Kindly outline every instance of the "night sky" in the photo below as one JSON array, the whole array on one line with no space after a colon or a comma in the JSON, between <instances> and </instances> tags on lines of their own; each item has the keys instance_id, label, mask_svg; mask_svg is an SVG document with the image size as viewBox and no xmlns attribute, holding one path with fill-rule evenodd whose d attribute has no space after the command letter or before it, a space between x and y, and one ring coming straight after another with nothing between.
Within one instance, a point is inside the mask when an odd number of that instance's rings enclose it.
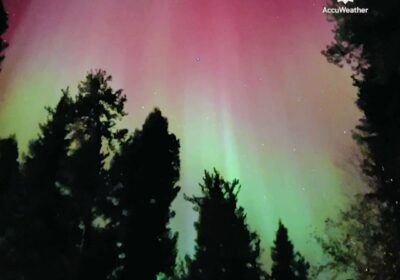
<instances>
[{"instance_id":1,"label":"night sky","mask_svg":"<svg viewBox=\"0 0 400 280\"><path fill-rule=\"evenodd\" d=\"M10 28L5 37L10 43L0 76L0 136L16 135L22 151L26 151L28 141L37 135L39 122L44 121L46 116L44 106L56 104L61 95L61 89L68 87L75 93L78 81L83 79L88 70L102 68L113 76L113 88L123 88L128 98L126 111L130 114L122 123L133 131L142 124L147 114L157 105L168 118L171 131L180 137L182 166L180 184L183 190L174 205L177 215L173 222L174 228L180 231L179 245L181 253L192 252L194 233L193 222L196 217L189 203L183 200L183 194L198 193L203 170L215 167L228 179L239 178L243 186L239 200L247 212L250 225L259 233L265 248L264 262L268 263L267 255L280 219L286 224L294 244L310 261L317 261L320 257L312 237L313 232L322 233L324 218L335 215L361 187L354 163L357 151L350 134L360 115L354 103L356 96L350 77L350 70L328 64L320 52L332 40L331 27L321 12L324 0L97 0L4 0L10 18Z\"/></svg>"}]
</instances>

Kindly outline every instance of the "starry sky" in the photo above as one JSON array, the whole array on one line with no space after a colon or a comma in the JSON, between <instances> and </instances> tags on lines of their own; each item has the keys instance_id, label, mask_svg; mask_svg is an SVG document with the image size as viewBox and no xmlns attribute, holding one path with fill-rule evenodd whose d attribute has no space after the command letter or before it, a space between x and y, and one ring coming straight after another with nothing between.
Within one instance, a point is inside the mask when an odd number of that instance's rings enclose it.
<instances>
[{"instance_id":1,"label":"starry sky","mask_svg":"<svg viewBox=\"0 0 400 280\"><path fill-rule=\"evenodd\" d=\"M327 63L320 51L332 40L331 26L322 14L323 0L95 0L4 0L10 19L10 27L5 37L10 42L0 76L0 136L16 135L22 151L26 151L27 144L38 132L38 123L46 118L45 106L55 104L68 85L74 93L78 81L83 79L88 70L102 68L113 76L112 87L123 89L128 98L126 110L129 114L122 124L133 130L142 124L147 114L157 105L168 118L171 131L180 138L182 167L180 184L183 190L174 204L177 214L171 225L180 232L179 245L181 254L193 252L193 241L195 234L192 222L197 218L189 203L183 200L183 194L198 194L203 170L215 167L228 179L239 178L242 185L239 202L247 210L249 225L260 234L265 251L263 262L268 266L268 254L280 218L287 227L295 245L310 261L318 262L322 257L311 235L322 233L324 219L335 215L362 186L355 163L357 156L351 133L360 115L355 105L355 89L352 85L349 69L341 69Z\"/></svg>"}]
</instances>

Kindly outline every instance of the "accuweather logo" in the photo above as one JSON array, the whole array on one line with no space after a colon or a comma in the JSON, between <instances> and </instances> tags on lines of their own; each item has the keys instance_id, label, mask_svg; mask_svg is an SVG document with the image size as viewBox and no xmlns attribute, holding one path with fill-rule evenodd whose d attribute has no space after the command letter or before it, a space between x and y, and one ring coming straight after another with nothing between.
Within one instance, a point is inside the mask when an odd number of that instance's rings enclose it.
<instances>
[{"instance_id":1,"label":"accuweather logo","mask_svg":"<svg viewBox=\"0 0 400 280\"><path fill-rule=\"evenodd\" d=\"M341 6L331 7L326 7L326 5L323 9L322 13L327 14L367 14L369 9L368 8L354 7ZM355 1L353 0L337 0L339 4L341 2L345 4L343 5L347 5L347 3L352 3Z\"/></svg>"},{"instance_id":2,"label":"accuweather logo","mask_svg":"<svg viewBox=\"0 0 400 280\"><path fill-rule=\"evenodd\" d=\"M349 2L353 3L355 1L353 0L338 0L338 2L344 2L342 3L347 4Z\"/></svg>"}]
</instances>

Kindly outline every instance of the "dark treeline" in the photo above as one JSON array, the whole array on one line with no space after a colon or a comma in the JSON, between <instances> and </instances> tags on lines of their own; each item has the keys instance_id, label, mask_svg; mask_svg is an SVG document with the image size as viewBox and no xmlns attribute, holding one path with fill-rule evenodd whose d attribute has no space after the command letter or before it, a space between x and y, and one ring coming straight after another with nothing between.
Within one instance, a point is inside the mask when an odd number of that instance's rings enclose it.
<instances>
[{"instance_id":1,"label":"dark treeline","mask_svg":"<svg viewBox=\"0 0 400 280\"><path fill-rule=\"evenodd\" d=\"M260 261L261 248L259 236L247 226L244 209L237 204L237 198L240 188L239 181L228 182L216 171L212 174L205 172L204 181L200 185L202 196L186 198L198 213L196 251L192 259L187 257L185 266L176 269L177 248L176 243L178 235L169 228L169 221L174 215L171 205L181 188L177 184L180 172L179 141L176 136L168 131L168 121L157 108L151 112L140 130L131 134L125 129L116 128L119 121L125 114L124 105L126 99L121 90L113 90L109 85L111 78L103 69L89 73L78 86L78 93L73 98L68 89L64 90L58 103L54 108L47 108L49 118L41 124L39 136L30 142L28 153L19 161L18 146L14 137L0 139L0 153L1 239L0 246L1 258L1 279L155 279L162 276L168 279L268 279L268 275L262 268ZM272 279L307 279L308 265L299 254L295 254L285 228L280 224L273 252Z\"/></svg>"},{"instance_id":2,"label":"dark treeline","mask_svg":"<svg viewBox=\"0 0 400 280\"><path fill-rule=\"evenodd\" d=\"M280 224L272 254L273 263L271 277L262 269L260 239L248 226L244 209L236 203L240 188L239 181L228 182L216 171L212 174L205 172L200 196L186 197L199 215L196 225L197 234L194 257L186 257L185 264L176 265L177 253L176 243L178 236L169 226L170 219L175 217L171 205L180 190L177 184L180 174L179 139L168 130L168 122L159 109L155 109L148 116L142 128L132 133L118 127L118 123L125 114L124 107L126 99L121 90L113 90L110 86L111 77L103 70L88 72L85 79L79 83L77 95L72 96L67 89L62 92L60 100L54 108L47 108L48 114L47 120L41 124L39 136L30 142L28 152L20 159L17 142L13 136L0 140L0 223L0 273L1 279L173 279L213 280L234 279L307 279L309 266L300 255L295 253L284 226Z\"/></svg>"}]
</instances>

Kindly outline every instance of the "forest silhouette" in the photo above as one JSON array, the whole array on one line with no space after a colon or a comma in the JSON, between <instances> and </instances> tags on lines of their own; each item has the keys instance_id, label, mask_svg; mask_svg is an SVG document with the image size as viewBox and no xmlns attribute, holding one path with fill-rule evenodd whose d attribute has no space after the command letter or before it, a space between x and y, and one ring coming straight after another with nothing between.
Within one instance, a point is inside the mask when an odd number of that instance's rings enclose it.
<instances>
[{"instance_id":1,"label":"forest silhouette","mask_svg":"<svg viewBox=\"0 0 400 280\"><path fill-rule=\"evenodd\" d=\"M169 222L174 215L171 205L180 190L177 184L180 172L179 141L176 136L168 131L168 121L157 108L150 113L141 129L129 134L127 129L116 128L125 113L124 106L126 99L121 90L114 90L110 87L111 77L103 70L88 72L86 77L78 86L78 94L72 97L68 89L62 91L60 100L54 108L47 108L47 121L41 124L39 136L30 142L29 151L20 162L16 140L13 136L0 140L0 165L5 171L0 177L2 201L2 240L0 248L3 253L2 279L156 279L162 277L170 279L267 279L268 275L263 271L260 261L260 241L257 234L248 228L244 209L236 204L240 188L238 179L228 183L216 170L213 175L205 171L204 180L200 185L202 196L186 198L200 215L195 225L197 231L196 252L193 258L186 257L187 269L176 270L177 234L170 229ZM295 273L298 262L295 258L292 246L287 234L282 237L278 234L275 249L277 256L275 266L293 270L293 279L307 279L308 266L304 266L303 275ZM289 279L277 273L274 279Z\"/></svg>"},{"instance_id":2,"label":"forest silhouette","mask_svg":"<svg viewBox=\"0 0 400 280\"><path fill-rule=\"evenodd\" d=\"M73 96L68 88L61 91L58 103L53 107L47 108L47 120L39 125L40 134L30 141L28 152L21 156L15 136L0 139L0 279L9 280L131 279L222 280L234 279L241 280L302 280L319 278L342 279L345 275L354 279L400 279L400 100L398 82L400 74L400 59L398 50L400 46L400 3L393 1L358 0L359 5L368 7L375 12L367 17L342 14L330 15L328 19L334 23L335 39L323 52L329 62L342 66L349 63L353 71L353 81L358 91L357 105L364 114L353 134L359 146L363 159L361 166L369 192L356 197L353 204L343 210L339 218L326 220L327 236L316 236L327 258L325 264L309 264L301 254L295 250L286 227L280 221L271 252L271 271L266 271L260 259L262 238L248 226L245 209L237 203L241 186L238 180L228 181L215 169L211 172L205 171L197 196L184 195L187 203L191 203L198 218L194 225L196 232L194 256L188 256L181 262L177 261L177 245L178 233L171 230L170 223L175 214L171 206L181 189L178 185L180 174L180 141L169 129L168 120L157 107L150 112L142 127L132 133L119 125L126 114L124 107L127 100L122 90L114 90L111 86L112 77L101 69L88 72L77 87L78 93ZM8 16L0 0L0 35L7 30ZM8 44L0 38L0 64Z\"/></svg>"}]
</instances>

